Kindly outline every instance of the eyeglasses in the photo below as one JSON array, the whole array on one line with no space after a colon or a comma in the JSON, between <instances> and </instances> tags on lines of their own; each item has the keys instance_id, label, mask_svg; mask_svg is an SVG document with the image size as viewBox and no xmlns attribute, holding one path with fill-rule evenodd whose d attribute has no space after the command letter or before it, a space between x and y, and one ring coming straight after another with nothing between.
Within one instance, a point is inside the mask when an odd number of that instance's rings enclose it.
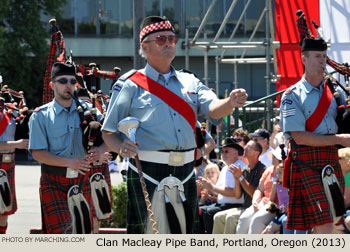
<instances>
[{"instance_id":1,"label":"eyeglasses","mask_svg":"<svg viewBox=\"0 0 350 252\"><path fill-rule=\"evenodd\" d=\"M70 82L71 85L75 85L77 82L75 78L71 78L70 80L66 79L68 78L60 78L62 79L58 79L54 82L57 82L61 84L67 84L69 80L69 82Z\"/></svg>"},{"instance_id":2,"label":"eyeglasses","mask_svg":"<svg viewBox=\"0 0 350 252\"><path fill-rule=\"evenodd\" d=\"M176 44L178 40L178 38L174 35L167 35L169 36L163 35L159 35L153 40L147 40L143 42L146 43L150 42L155 41L157 45L162 46L166 43L167 39L171 44Z\"/></svg>"}]
</instances>

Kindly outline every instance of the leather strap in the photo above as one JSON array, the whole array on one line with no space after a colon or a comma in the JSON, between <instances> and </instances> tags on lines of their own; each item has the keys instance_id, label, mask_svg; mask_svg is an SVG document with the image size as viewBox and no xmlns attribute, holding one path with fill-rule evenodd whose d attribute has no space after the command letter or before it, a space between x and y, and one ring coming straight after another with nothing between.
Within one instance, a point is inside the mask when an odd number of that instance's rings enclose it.
<instances>
[{"instance_id":1,"label":"leather strap","mask_svg":"<svg viewBox=\"0 0 350 252\"><path fill-rule=\"evenodd\" d=\"M333 95L330 89L329 85L327 85L327 80L325 80L324 83L324 89L321 96L320 100L316 109L313 113L306 121L306 126L305 124L306 131L311 132L313 132L319 125L323 119L328 110L333 98Z\"/></svg>"}]
</instances>

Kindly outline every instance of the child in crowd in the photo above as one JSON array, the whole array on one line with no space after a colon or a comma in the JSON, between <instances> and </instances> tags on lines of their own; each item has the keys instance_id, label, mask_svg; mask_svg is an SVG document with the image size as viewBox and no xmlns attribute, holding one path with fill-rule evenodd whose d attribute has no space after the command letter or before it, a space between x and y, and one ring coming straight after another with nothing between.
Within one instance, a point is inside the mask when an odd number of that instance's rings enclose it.
<instances>
[{"instance_id":1,"label":"child in crowd","mask_svg":"<svg viewBox=\"0 0 350 252\"><path fill-rule=\"evenodd\" d=\"M209 163L206 167L204 171L204 178L211 181L214 185L216 184L220 174L220 171L218 165L214 163ZM207 189L204 189L200 188L200 200L199 204L202 205L211 205L211 204L216 202L217 198L217 194L210 193L209 194Z\"/></svg>"}]
</instances>

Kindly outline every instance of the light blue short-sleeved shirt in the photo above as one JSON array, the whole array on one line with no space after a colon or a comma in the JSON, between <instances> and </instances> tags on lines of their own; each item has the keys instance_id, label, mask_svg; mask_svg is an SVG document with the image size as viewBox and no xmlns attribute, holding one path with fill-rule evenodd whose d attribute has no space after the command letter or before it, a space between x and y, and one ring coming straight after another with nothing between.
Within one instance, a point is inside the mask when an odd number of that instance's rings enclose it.
<instances>
[{"instance_id":1,"label":"light blue short-sleeved shirt","mask_svg":"<svg viewBox=\"0 0 350 252\"><path fill-rule=\"evenodd\" d=\"M80 119L77 111L76 110L76 104L74 99L71 106L68 110L55 101L55 99L53 101L40 107L40 111L33 112L29 122L29 130L30 134L29 149L32 150L39 150L44 149L58 156L68 158L80 158L84 160L86 153L82 144L82 131L80 125ZM87 102L81 101L82 105L87 108L91 107Z\"/></svg>"},{"instance_id":2,"label":"light blue short-sleeved shirt","mask_svg":"<svg viewBox=\"0 0 350 252\"><path fill-rule=\"evenodd\" d=\"M285 135L289 140L290 136L289 132L294 131L306 131L305 127L306 121L314 112L318 105L324 88L323 84L318 88L314 87L303 78L301 80L291 87L286 90L281 100L280 110L281 112L281 126ZM323 119L316 129L312 132L318 134L333 134L337 133L338 127L335 120L337 112L337 104L334 97L330 106ZM340 93L344 105L345 103L345 95L343 91L340 87L336 87L336 91Z\"/></svg>"},{"instance_id":3,"label":"light blue short-sleeved shirt","mask_svg":"<svg viewBox=\"0 0 350 252\"><path fill-rule=\"evenodd\" d=\"M191 149L196 147L196 142L192 128L184 118L159 98L139 86L132 81L122 76L115 85L104 123L101 129L119 134L117 127L119 121L127 117L136 117L141 122L136 134L136 140L142 145L138 146L140 150L184 150ZM209 119L209 107L218 100L215 93L200 82L200 80L190 73L177 71L172 67L169 79L166 81L163 75L148 64L140 72L164 86L177 95L185 100L191 107L195 113L196 117L202 115ZM213 120L212 118L211 123L218 124L221 120Z\"/></svg>"},{"instance_id":4,"label":"light blue short-sleeved shirt","mask_svg":"<svg viewBox=\"0 0 350 252\"><path fill-rule=\"evenodd\" d=\"M10 117L10 121L5 130L0 137L0 142L14 141L15 140L16 124L14 119L11 115ZM15 148L10 148L12 149L1 150L0 153L10 153L15 151ZM4 115L4 113L7 113L6 109L4 109L3 112L0 117L0 121L3 119Z\"/></svg>"}]
</instances>

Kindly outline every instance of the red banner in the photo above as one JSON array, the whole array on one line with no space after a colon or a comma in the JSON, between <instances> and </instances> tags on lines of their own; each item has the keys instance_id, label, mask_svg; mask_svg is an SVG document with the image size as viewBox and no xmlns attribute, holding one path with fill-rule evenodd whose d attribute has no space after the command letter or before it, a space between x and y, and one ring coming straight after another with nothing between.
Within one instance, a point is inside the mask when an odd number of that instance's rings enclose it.
<instances>
[{"instance_id":1,"label":"red banner","mask_svg":"<svg viewBox=\"0 0 350 252\"><path fill-rule=\"evenodd\" d=\"M299 81L303 74L303 65L301 61L301 48L299 44L300 39L296 23L297 18L296 11L300 9L304 12L308 23L308 27L312 27L311 31L315 36L316 33L311 22L313 20L320 25L320 19L319 0L275 0L275 33L276 41L280 41L280 50L276 50L277 58L278 74L281 74L281 80L277 82L276 91L279 91L285 89Z\"/></svg>"}]
</instances>

